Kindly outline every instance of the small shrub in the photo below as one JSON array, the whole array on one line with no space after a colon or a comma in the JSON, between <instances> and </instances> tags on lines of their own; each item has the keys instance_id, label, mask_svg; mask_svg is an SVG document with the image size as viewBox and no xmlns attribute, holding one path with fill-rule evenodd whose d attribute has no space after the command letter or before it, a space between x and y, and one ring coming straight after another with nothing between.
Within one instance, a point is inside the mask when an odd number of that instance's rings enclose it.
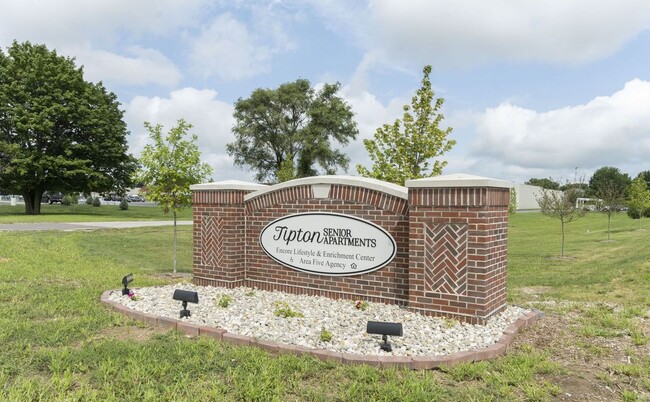
<instances>
[{"instance_id":1,"label":"small shrub","mask_svg":"<svg viewBox=\"0 0 650 402\"><path fill-rule=\"evenodd\" d=\"M286 302L282 301L278 301L274 303L275 307L274 315L280 317L286 318L301 317L305 317L301 312L293 310Z\"/></svg>"},{"instance_id":2,"label":"small shrub","mask_svg":"<svg viewBox=\"0 0 650 402\"><path fill-rule=\"evenodd\" d=\"M451 328L455 327L458 323L458 321L454 319L443 317L444 323L445 328Z\"/></svg>"},{"instance_id":3,"label":"small shrub","mask_svg":"<svg viewBox=\"0 0 650 402\"><path fill-rule=\"evenodd\" d=\"M85 203L90 206L91 205L93 205L93 202L94 200L92 196L88 196L86 199Z\"/></svg>"},{"instance_id":4,"label":"small shrub","mask_svg":"<svg viewBox=\"0 0 650 402\"><path fill-rule=\"evenodd\" d=\"M359 300L355 302L355 308L360 309L358 310L364 311L369 307L369 303L367 301L363 301Z\"/></svg>"},{"instance_id":5,"label":"small shrub","mask_svg":"<svg viewBox=\"0 0 650 402\"><path fill-rule=\"evenodd\" d=\"M101 205L101 201L99 197L94 197L94 199L92 201L92 205L96 207L100 207Z\"/></svg>"},{"instance_id":6,"label":"small shrub","mask_svg":"<svg viewBox=\"0 0 650 402\"><path fill-rule=\"evenodd\" d=\"M227 308L232 301L233 300L232 296L228 295L222 295L220 299L217 302L218 307L223 308Z\"/></svg>"},{"instance_id":7,"label":"small shrub","mask_svg":"<svg viewBox=\"0 0 650 402\"><path fill-rule=\"evenodd\" d=\"M71 196L67 195L66 195L62 197L61 204L64 205L68 206L71 205L72 201Z\"/></svg>"},{"instance_id":8,"label":"small shrub","mask_svg":"<svg viewBox=\"0 0 650 402\"><path fill-rule=\"evenodd\" d=\"M120 200L119 209L122 210L128 210L129 206L129 204L126 198L122 198L121 202Z\"/></svg>"},{"instance_id":9,"label":"small shrub","mask_svg":"<svg viewBox=\"0 0 650 402\"><path fill-rule=\"evenodd\" d=\"M322 328L320 334L320 340L323 342L329 342L332 340L333 336L331 332L324 328Z\"/></svg>"}]
</instances>

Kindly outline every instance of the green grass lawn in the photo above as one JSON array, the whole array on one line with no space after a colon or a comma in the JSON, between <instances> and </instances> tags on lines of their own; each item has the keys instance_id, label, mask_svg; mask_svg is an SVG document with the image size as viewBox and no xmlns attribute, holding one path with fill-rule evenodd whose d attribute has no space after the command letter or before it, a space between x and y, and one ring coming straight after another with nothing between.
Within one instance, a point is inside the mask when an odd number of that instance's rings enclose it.
<instances>
[{"instance_id":1,"label":"green grass lawn","mask_svg":"<svg viewBox=\"0 0 650 402\"><path fill-rule=\"evenodd\" d=\"M479 401L510 400L545 401L570 393L574 400L585 400L566 381L578 382L587 377L600 388L610 387L612 400L643 400L650 395L650 362L645 327L650 291L650 223L641 229L624 215L614 217L612 242L606 242L606 216L592 214L567 226L567 259L556 258L560 251L559 223L535 213L515 214L511 219L508 289L511 303L539 307L548 315L533 328L517 336L518 342L504 358L435 371L381 370L365 366L349 366L289 355L274 356L256 348L238 347L203 338L189 338L177 332L153 328L102 307L98 299L104 290L119 288L122 275L134 273L133 288L176 282L164 275L172 270L172 227L165 227L79 232L0 232L0 344L0 400L14 401L47 400L109 401L113 400L180 401L184 400L283 401ZM48 206L43 216L34 218L46 220L108 220L122 218L121 211L111 211L106 207L62 213L67 207ZM191 273L192 227L180 226L178 270ZM160 219L164 217L158 208L129 208L130 219ZM543 326L563 319L561 331L546 333ZM17 217L0 208L0 222L10 222ZM628 360L620 362L611 344L619 345ZM560 335L569 337L570 343L559 341Z\"/></svg>"},{"instance_id":2,"label":"green grass lawn","mask_svg":"<svg viewBox=\"0 0 650 402\"><path fill-rule=\"evenodd\" d=\"M41 215L25 215L25 211L24 206L20 205L16 206L4 205L0 205L0 224L18 223L51 222L77 222L100 221L141 220L173 220L173 213L164 214L161 208L154 206L142 206L132 203L127 210L120 210L118 205L104 205L97 207L81 204L72 206L58 205L59 204L49 205L45 204L41 205ZM186 208L178 214L178 220L192 220L192 214L191 208Z\"/></svg>"},{"instance_id":3,"label":"green grass lawn","mask_svg":"<svg viewBox=\"0 0 650 402\"><path fill-rule=\"evenodd\" d=\"M544 296L548 298L576 301L595 301L619 303L629 305L650 306L650 230L650 219L641 220L641 228L638 220L631 220L623 213L612 216L611 241L607 241L607 220L605 215L592 213L566 226L566 258L560 258L561 237L559 220L552 219L536 213L517 214L511 218L509 230L509 245L508 282L511 298L515 302L527 300L522 294L521 289L545 287Z\"/></svg>"}]
</instances>

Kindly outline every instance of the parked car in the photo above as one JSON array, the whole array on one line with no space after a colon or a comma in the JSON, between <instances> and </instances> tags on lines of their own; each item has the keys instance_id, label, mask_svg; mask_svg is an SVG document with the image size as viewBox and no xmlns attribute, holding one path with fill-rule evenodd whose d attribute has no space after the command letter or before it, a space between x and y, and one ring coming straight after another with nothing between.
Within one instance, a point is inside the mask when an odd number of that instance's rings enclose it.
<instances>
[{"instance_id":1,"label":"parked car","mask_svg":"<svg viewBox=\"0 0 650 402\"><path fill-rule=\"evenodd\" d=\"M63 198L63 194L59 192L45 192L42 198L42 202L46 202L50 204L57 203L61 203Z\"/></svg>"},{"instance_id":2,"label":"parked car","mask_svg":"<svg viewBox=\"0 0 650 402\"><path fill-rule=\"evenodd\" d=\"M138 195L128 195L127 197L127 201L130 202L143 202L145 201L144 198Z\"/></svg>"}]
</instances>

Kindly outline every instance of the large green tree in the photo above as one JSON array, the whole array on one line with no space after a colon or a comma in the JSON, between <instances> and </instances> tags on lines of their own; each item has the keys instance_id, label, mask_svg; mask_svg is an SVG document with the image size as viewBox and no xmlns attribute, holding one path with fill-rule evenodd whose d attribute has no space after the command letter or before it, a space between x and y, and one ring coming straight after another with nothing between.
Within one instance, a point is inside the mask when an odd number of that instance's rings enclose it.
<instances>
[{"instance_id":1,"label":"large green tree","mask_svg":"<svg viewBox=\"0 0 650 402\"><path fill-rule=\"evenodd\" d=\"M92 83L84 80L82 68L75 67L74 59L61 56L42 45L15 42L4 52L0 51L0 187L12 193L24 195L26 214L39 214L42 195L45 190L68 192L114 191L119 192L132 184L131 177L136 168L136 161L128 152L126 137L128 133L116 96L99 83Z\"/></svg>"},{"instance_id":2,"label":"large green tree","mask_svg":"<svg viewBox=\"0 0 650 402\"><path fill-rule=\"evenodd\" d=\"M358 173L366 177L370 177L403 185L406 180L434 176L441 173L447 162L442 160L430 160L441 156L452 148L456 142L448 137L452 130L451 126L445 129L439 127L444 117L439 111L445 100L441 98L434 99L434 94L429 77L431 70L431 66L426 65L423 70L424 75L421 86L411 100L411 104L403 107L404 113L402 119L396 119L393 124L385 124L376 130L373 139L364 139L364 145L373 164L370 170L363 166L357 165Z\"/></svg>"},{"instance_id":3,"label":"large green tree","mask_svg":"<svg viewBox=\"0 0 650 402\"><path fill-rule=\"evenodd\" d=\"M613 190L618 190L622 191L625 197L627 194L627 189L631 182L629 175L621 172L618 168L609 166L608 166L597 169L589 180L589 193L593 196L600 198L605 191L610 192Z\"/></svg>"},{"instance_id":4,"label":"large green tree","mask_svg":"<svg viewBox=\"0 0 650 402\"><path fill-rule=\"evenodd\" d=\"M190 186L205 180L212 174L212 168L207 164L201 162L196 135L191 135L189 140L185 138L192 126L183 119L179 119L176 126L172 128L164 138L162 132L163 127L159 124L154 126L147 122L143 123L148 132L152 143L146 145L140 159L141 167L137 175L137 181L144 184L143 191L147 196L149 200L159 203L165 214L172 211L174 220L173 253L173 272L176 273L177 261L177 213L192 204L192 194L190 190Z\"/></svg>"},{"instance_id":5,"label":"large green tree","mask_svg":"<svg viewBox=\"0 0 650 402\"><path fill-rule=\"evenodd\" d=\"M320 90L315 90L305 78L280 85L277 89L255 89L249 98L236 100L234 115L236 122L232 130L236 138L234 142L227 144L227 150L237 166L247 166L254 172L258 181L277 181L316 175L322 171L326 174L334 174L340 168L347 169L349 158L340 150L334 148L334 142L343 146L358 136L358 131L351 108L337 93L341 84L324 84Z\"/></svg>"}]
</instances>

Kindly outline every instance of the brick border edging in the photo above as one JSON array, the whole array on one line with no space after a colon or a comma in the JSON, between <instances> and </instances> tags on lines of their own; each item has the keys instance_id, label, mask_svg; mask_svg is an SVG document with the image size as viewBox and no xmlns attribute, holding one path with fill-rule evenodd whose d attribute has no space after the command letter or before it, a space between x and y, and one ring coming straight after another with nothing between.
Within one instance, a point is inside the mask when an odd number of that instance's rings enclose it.
<instances>
[{"instance_id":1,"label":"brick border edging","mask_svg":"<svg viewBox=\"0 0 650 402\"><path fill-rule=\"evenodd\" d=\"M452 367L460 363L472 362L493 359L505 354L507 350L511 345L517 332L522 329L529 327L544 316L544 312L534 309L508 326L498 341L494 344L485 348L464 351L442 356L381 356L349 354L321 349L313 349L279 343L231 333L224 329L198 325L176 319L156 316L134 310L124 305L110 301L107 297L116 290L106 290L101 296L101 303L115 311L154 326L178 330L189 336L206 336L236 345L254 346L275 354L311 355L323 361L333 361L346 364L365 364L376 367L402 367L416 370L431 369L442 367Z\"/></svg>"}]
</instances>

